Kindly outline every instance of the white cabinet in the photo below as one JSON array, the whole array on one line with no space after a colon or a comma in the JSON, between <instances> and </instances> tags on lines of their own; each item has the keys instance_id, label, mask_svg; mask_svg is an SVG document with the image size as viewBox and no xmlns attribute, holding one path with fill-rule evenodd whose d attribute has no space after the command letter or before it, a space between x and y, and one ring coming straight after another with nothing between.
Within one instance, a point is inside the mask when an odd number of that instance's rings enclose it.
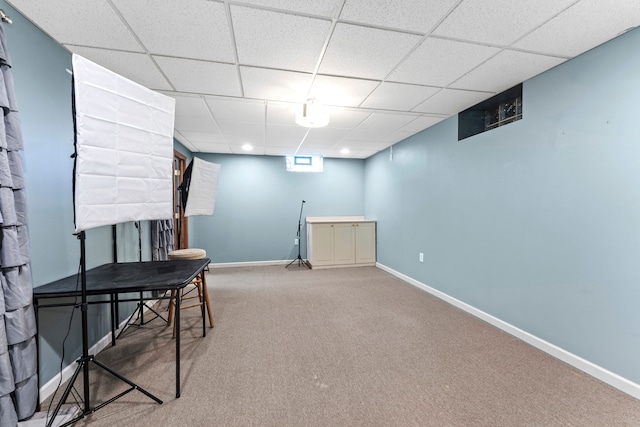
<instances>
[{"instance_id":1,"label":"white cabinet","mask_svg":"<svg viewBox=\"0 0 640 427\"><path fill-rule=\"evenodd\" d=\"M320 268L375 265L376 259L376 251L375 222L366 220L362 217L307 217L307 260L313 268Z\"/></svg>"},{"instance_id":2,"label":"white cabinet","mask_svg":"<svg viewBox=\"0 0 640 427\"><path fill-rule=\"evenodd\" d=\"M376 222L364 222L362 223L357 223L355 230L355 260L356 264L375 264L376 260Z\"/></svg>"}]
</instances>

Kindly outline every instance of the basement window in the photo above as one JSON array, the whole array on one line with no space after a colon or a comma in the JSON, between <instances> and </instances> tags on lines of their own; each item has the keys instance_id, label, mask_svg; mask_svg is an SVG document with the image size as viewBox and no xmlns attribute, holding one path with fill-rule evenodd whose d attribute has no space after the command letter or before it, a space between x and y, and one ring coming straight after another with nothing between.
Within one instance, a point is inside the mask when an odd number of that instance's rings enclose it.
<instances>
[{"instance_id":1,"label":"basement window","mask_svg":"<svg viewBox=\"0 0 640 427\"><path fill-rule=\"evenodd\" d=\"M522 91L522 83L512 88L478 104L458 114L458 140L459 140L509 124L521 119L523 114Z\"/></svg>"},{"instance_id":2,"label":"basement window","mask_svg":"<svg viewBox=\"0 0 640 427\"><path fill-rule=\"evenodd\" d=\"M309 156L305 155L303 156L286 156L286 170L290 172L323 172L323 156Z\"/></svg>"}]
</instances>

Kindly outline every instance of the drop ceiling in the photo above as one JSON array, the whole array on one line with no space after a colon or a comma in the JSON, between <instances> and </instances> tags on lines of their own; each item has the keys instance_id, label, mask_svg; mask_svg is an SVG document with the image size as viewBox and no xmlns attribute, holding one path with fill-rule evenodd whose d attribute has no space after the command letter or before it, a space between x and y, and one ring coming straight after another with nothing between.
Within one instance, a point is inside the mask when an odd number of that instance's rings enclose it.
<instances>
[{"instance_id":1,"label":"drop ceiling","mask_svg":"<svg viewBox=\"0 0 640 427\"><path fill-rule=\"evenodd\" d=\"M10 0L9 4L67 49L139 83L176 99L175 138L194 152L276 155L313 154L328 157L366 158L477 103L607 41L640 24L640 3L636 0L548 0L528 1L494 0L278 0L211 1L207 0ZM330 109L330 124L324 128L304 128L295 124L295 112L310 98L316 98ZM253 145L251 153L242 149L246 143Z\"/></svg>"}]
</instances>

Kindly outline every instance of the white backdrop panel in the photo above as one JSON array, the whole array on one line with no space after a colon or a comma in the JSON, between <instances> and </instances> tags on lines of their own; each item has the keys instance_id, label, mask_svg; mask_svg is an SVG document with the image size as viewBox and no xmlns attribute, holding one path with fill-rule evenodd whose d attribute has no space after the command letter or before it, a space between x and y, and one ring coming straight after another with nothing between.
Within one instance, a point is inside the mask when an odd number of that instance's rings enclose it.
<instances>
[{"instance_id":1,"label":"white backdrop panel","mask_svg":"<svg viewBox=\"0 0 640 427\"><path fill-rule=\"evenodd\" d=\"M162 219L171 219L173 212L173 143L175 104L174 99L150 90L80 56L73 54L73 68L75 97L76 142L75 199L76 231L131 221Z\"/></svg>"},{"instance_id":2,"label":"white backdrop panel","mask_svg":"<svg viewBox=\"0 0 640 427\"><path fill-rule=\"evenodd\" d=\"M185 216L206 215L213 215L215 205L220 165L202 160L194 156L187 201L185 209Z\"/></svg>"}]
</instances>

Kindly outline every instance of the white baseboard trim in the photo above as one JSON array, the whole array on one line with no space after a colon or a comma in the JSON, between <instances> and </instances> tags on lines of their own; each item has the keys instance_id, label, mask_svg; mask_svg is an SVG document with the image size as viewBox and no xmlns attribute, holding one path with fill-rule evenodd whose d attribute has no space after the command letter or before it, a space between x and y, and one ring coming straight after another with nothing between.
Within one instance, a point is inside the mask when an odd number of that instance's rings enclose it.
<instances>
[{"instance_id":1,"label":"white baseboard trim","mask_svg":"<svg viewBox=\"0 0 640 427\"><path fill-rule=\"evenodd\" d=\"M39 393L40 391L39 401L42 403L55 392L58 387L58 384L62 384L71 378L76 369L77 365L75 361L73 363L64 367L62 371L40 387ZM108 333L89 349L89 353L94 355L111 345L111 332L109 331ZM127 324L130 315L120 323L115 331L116 337ZM152 306L158 301L156 300L148 300L147 303ZM151 310L145 307L144 312L145 314ZM44 410L47 408L42 408L40 409Z\"/></svg>"},{"instance_id":2,"label":"white baseboard trim","mask_svg":"<svg viewBox=\"0 0 640 427\"><path fill-rule=\"evenodd\" d=\"M281 265L285 266L291 262L291 260L273 260L269 261L264 261L242 262L218 263L210 263L208 268L215 268L236 267L262 266Z\"/></svg>"},{"instance_id":3,"label":"white baseboard trim","mask_svg":"<svg viewBox=\"0 0 640 427\"><path fill-rule=\"evenodd\" d=\"M482 320L525 342L550 355L606 383L635 398L640 400L640 385L561 348L474 307L401 273L379 263L375 263L377 267L422 290Z\"/></svg>"}]
</instances>

